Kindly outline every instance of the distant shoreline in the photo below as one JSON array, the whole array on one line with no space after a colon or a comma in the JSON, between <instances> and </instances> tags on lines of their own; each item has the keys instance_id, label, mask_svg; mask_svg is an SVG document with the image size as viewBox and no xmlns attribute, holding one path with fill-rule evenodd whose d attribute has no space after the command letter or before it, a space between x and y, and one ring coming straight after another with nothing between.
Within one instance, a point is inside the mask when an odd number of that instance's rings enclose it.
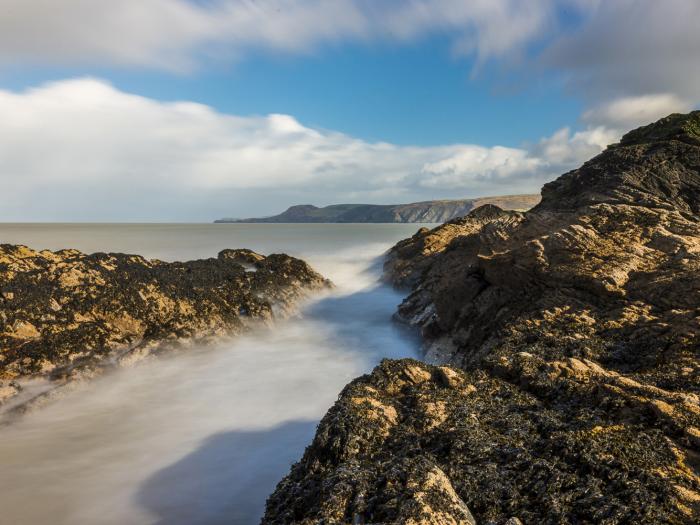
<instances>
[{"instance_id":1,"label":"distant shoreline","mask_svg":"<svg viewBox=\"0 0 700 525\"><path fill-rule=\"evenodd\" d=\"M540 199L540 194L522 194L518 195L510 195L451 200L439 200L400 204L379 205L373 204L339 204L322 207L306 204L291 206L281 214L257 218L223 218L215 220L214 223L272 223L277 224L322 223L353 223L357 224L372 223L414 223L419 224L442 223L468 214L471 210L487 204L495 205L506 210L525 211L537 205Z\"/></svg>"}]
</instances>

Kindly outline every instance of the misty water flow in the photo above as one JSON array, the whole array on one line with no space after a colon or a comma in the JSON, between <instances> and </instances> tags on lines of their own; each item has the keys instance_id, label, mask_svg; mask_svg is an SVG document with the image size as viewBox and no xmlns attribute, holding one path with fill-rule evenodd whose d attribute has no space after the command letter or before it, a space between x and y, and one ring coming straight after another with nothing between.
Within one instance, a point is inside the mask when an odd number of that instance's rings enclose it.
<instances>
[{"instance_id":1,"label":"misty water flow","mask_svg":"<svg viewBox=\"0 0 700 525\"><path fill-rule=\"evenodd\" d=\"M416 357L417 344L389 320L402 297L378 282L378 258L393 243L414 233L417 225L0 225L0 242L22 243L38 249L77 248L86 251L120 251L168 260L211 257L224 248L247 247L263 253L284 252L303 257L338 286L334 291L305 304L300 315L213 348L203 348L111 373L0 431L0 520L8 524L179 524L258 523L267 497L310 441L319 420L349 380L371 369L382 357Z\"/></svg>"}]
</instances>

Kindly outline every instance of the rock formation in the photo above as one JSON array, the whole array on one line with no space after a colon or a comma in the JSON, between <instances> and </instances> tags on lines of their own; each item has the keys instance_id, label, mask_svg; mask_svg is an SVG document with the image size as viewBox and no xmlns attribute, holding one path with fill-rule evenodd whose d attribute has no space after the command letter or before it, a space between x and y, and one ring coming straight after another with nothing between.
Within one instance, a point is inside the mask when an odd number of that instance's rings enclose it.
<instances>
[{"instance_id":1,"label":"rock formation","mask_svg":"<svg viewBox=\"0 0 700 525\"><path fill-rule=\"evenodd\" d=\"M215 223L383 223L441 223L465 215L475 208L487 204L494 204L506 209L528 210L540 201L539 195L510 195L508 196L486 197L473 199L451 200L440 200L394 205L350 204L339 204L319 208L313 205L297 205L289 208L281 214L269 217L242 219L219 219Z\"/></svg>"},{"instance_id":2,"label":"rock formation","mask_svg":"<svg viewBox=\"0 0 700 525\"><path fill-rule=\"evenodd\" d=\"M238 334L254 322L272 320L275 310L286 310L309 290L329 285L303 261L281 254L265 257L248 250L224 250L215 258L180 263L146 259L135 255L97 253L88 255L75 250L45 251L38 252L24 246L0 245L0 402L21 399L23 380L45 378L55 387L73 379L95 376L111 366L130 364L151 354L186 346L194 341L203 343L217 336Z\"/></svg>"},{"instance_id":3,"label":"rock formation","mask_svg":"<svg viewBox=\"0 0 700 525\"><path fill-rule=\"evenodd\" d=\"M671 116L632 132L581 167L544 186L540 205L523 214L488 205L432 230L423 229L390 250L385 267L387 279L410 292L397 311L397 318L421 331L430 365L411 360L385 361L373 372L350 383L321 423L313 443L269 499L264 523L347 523L478 524L641 523L694 524L700 522L700 112Z\"/></svg>"}]
</instances>

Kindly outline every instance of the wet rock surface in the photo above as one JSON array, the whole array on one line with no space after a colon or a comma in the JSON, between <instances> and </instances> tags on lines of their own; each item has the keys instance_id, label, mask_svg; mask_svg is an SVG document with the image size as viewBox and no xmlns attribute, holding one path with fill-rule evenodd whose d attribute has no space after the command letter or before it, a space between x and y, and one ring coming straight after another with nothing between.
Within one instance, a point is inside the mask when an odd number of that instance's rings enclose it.
<instances>
[{"instance_id":1,"label":"wet rock surface","mask_svg":"<svg viewBox=\"0 0 700 525\"><path fill-rule=\"evenodd\" d=\"M216 258L174 263L145 259L136 255L97 253L88 255L76 250L38 251L20 245L0 245L0 403L20 400L23 393L32 398L32 390L22 386L45 380L42 390L100 374L110 367L131 364L153 354L208 342L218 337L238 334L257 322L265 322L291 307L310 290L326 287L330 284L303 261L281 254L264 256L248 250L223 250Z\"/></svg>"},{"instance_id":2,"label":"wet rock surface","mask_svg":"<svg viewBox=\"0 0 700 525\"><path fill-rule=\"evenodd\" d=\"M351 382L319 427L315 440L269 500L264 523L468 523L467 510L477 523L662 523L691 524L700 522L700 112L670 117L630 133L589 162L543 187L542 203L525 214L487 206L432 230L424 229L391 249L385 267L387 279L410 292L397 311L397 318L419 330L425 342L427 360L440 368L408 360L383 362L373 373Z\"/></svg>"}]
</instances>

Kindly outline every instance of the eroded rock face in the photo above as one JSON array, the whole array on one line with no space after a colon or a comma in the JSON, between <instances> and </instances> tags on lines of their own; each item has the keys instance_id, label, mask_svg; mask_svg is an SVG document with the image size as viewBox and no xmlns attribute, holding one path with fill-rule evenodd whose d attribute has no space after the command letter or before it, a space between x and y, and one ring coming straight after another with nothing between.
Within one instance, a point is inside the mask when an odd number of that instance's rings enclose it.
<instances>
[{"instance_id":1,"label":"eroded rock face","mask_svg":"<svg viewBox=\"0 0 700 525\"><path fill-rule=\"evenodd\" d=\"M253 322L271 320L275 309L286 309L309 290L329 286L328 282L301 260L279 254L265 257L248 250L224 250L214 259L169 263L133 255L99 253L88 255L75 250L37 252L24 246L0 245L0 404L21 392L19 380L35 377L46 377L59 384L76 377L88 377L102 372L106 367L131 363L155 352L181 347L195 341L203 342L218 336L240 333Z\"/></svg>"},{"instance_id":2,"label":"eroded rock face","mask_svg":"<svg viewBox=\"0 0 700 525\"><path fill-rule=\"evenodd\" d=\"M700 135L678 133L700 121L700 111L686 117L671 117L626 135L621 141L577 170L565 175L544 187L542 203L531 212L521 213L482 208L465 217L397 244L390 254L385 269L394 283L412 290L397 313L401 319L420 328L427 342L449 350L448 361L462 367L493 365L499 358L524 349L548 359L574 357L596 360L609 369L630 374L657 386L698 392L700 332L700 216L695 211L700 203Z\"/></svg>"},{"instance_id":3,"label":"eroded rock face","mask_svg":"<svg viewBox=\"0 0 700 525\"><path fill-rule=\"evenodd\" d=\"M320 425L315 441L269 501L267 519L271 523L345 523L358 513L361 523L403 523L398 510L421 508L408 484L415 470L444 473L445 483L480 523L503 524L516 518L525 523L699 523L700 515L700 112L673 116L632 132L590 162L544 186L542 204L524 214L487 206L432 230L423 229L391 250L385 268L388 280L409 291L396 317L420 330L426 345L427 360L450 367L434 368L409 361L385 362L370 375L352 382ZM437 513L415 510L410 519L425 524ZM461 522L445 503L439 523Z\"/></svg>"}]
</instances>

